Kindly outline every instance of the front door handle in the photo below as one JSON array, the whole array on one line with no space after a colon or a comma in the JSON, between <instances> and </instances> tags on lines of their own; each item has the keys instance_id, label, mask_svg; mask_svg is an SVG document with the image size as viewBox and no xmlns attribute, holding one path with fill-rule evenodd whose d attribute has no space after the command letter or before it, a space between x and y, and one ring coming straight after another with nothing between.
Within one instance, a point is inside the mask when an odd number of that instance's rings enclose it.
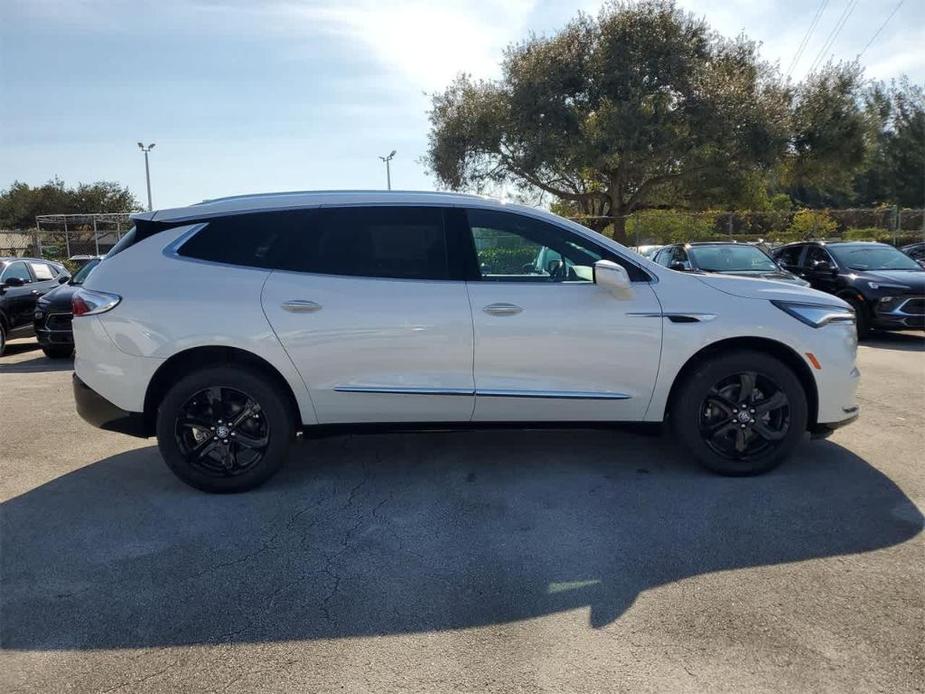
<instances>
[{"instance_id":1,"label":"front door handle","mask_svg":"<svg viewBox=\"0 0 925 694\"><path fill-rule=\"evenodd\" d=\"M281 307L286 311L296 313L312 313L319 310L323 307L314 301L304 300L290 300L282 303Z\"/></svg>"},{"instance_id":2,"label":"front door handle","mask_svg":"<svg viewBox=\"0 0 925 694\"><path fill-rule=\"evenodd\" d=\"M523 308L514 304L506 303L494 303L484 307L483 311L491 315L504 316L516 315L523 311Z\"/></svg>"}]
</instances>

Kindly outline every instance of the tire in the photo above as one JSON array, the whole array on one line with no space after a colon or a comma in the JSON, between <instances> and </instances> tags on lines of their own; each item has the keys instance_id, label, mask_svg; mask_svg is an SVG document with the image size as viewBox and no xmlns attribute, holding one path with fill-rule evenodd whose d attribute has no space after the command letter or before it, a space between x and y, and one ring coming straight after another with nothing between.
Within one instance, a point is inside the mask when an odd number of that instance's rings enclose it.
<instances>
[{"instance_id":1,"label":"tire","mask_svg":"<svg viewBox=\"0 0 925 694\"><path fill-rule=\"evenodd\" d=\"M5 324L0 319L0 356L3 356L6 347L7 335Z\"/></svg>"},{"instance_id":2,"label":"tire","mask_svg":"<svg viewBox=\"0 0 925 694\"><path fill-rule=\"evenodd\" d=\"M209 493L234 493L248 491L266 482L284 463L295 434L295 414L282 390L260 372L246 367L229 365L204 368L182 378L168 390L158 408L156 428L159 449L166 464L182 481L195 488Z\"/></svg>"},{"instance_id":3,"label":"tire","mask_svg":"<svg viewBox=\"0 0 925 694\"><path fill-rule=\"evenodd\" d=\"M856 319L857 336L859 340L869 337L871 332L870 321L868 314L867 307L861 299L854 297L845 297L845 299L852 307L855 311Z\"/></svg>"},{"instance_id":4,"label":"tire","mask_svg":"<svg viewBox=\"0 0 925 694\"><path fill-rule=\"evenodd\" d=\"M672 430L680 443L690 451L703 466L719 474L730 476L747 476L761 474L774 468L790 455L806 431L808 414L806 394L794 372L780 360L763 352L743 350L722 353L702 363L681 384L671 403L669 416ZM751 393L741 394L749 382L743 379L749 374L753 375ZM745 450L739 451L740 444L746 446Z\"/></svg>"},{"instance_id":5,"label":"tire","mask_svg":"<svg viewBox=\"0 0 925 694\"><path fill-rule=\"evenodd\" d=\"M69 358L73 353L73 346L52 346L44 347L43 345L42 350L47 357L53 359L62 359Z\"/></svg>"}]
</instances>

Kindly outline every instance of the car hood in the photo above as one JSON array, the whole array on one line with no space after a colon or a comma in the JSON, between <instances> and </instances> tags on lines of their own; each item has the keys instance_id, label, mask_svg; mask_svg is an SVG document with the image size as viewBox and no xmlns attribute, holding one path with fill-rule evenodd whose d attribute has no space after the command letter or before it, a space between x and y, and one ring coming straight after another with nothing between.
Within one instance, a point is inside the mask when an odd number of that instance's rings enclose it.
<instances>
[{"instance_id":1,"label":"car hood","mask_svg":"<svg viewBox=\"0 0 925 694\"><path fill-rule=\"evenodd\" d=\"M787 271L779 270L777 271L733 271L708 273L711 274L717 274L742 277L790 282L803 286L808 286L808 282Z\"/></svg>"},{"instance_id":2,"label":"car hood","mask_svg":"<svg viewBox=\"0 0 925 694\"><path fill-rule=\"evenodd\" d=\"M71 312L71 299L73 295L80 287L76 285L64 284L56 287L42 296L40 300L41 304L51 310L57 310L61 309L67 312Z\"/></svg>"},{"instance_id":3,"label":"car hood","mask_svg":"<svg viewBox=\"0 0 925 694\"><path fill-rule=\"evenodd\" d=\"M852 271L859 279L890 284L900 285L908 287L915 293L925 293L925 269L921 270L877 271Z\"/></svg>"},{"instance_id":4,"label":"car hood","mask_svg":"<svg viewBox=\"0 0 925 694\"><path fill-rule=\"evenodd\" d=\"M790 282L782 282L778 280L757 279L750 277L722 274L688 275L714 289L730 295L753 299L761 299L813 303L834 306L848 306L848 304L835 296Z\"/></svg>"}]
</instances>

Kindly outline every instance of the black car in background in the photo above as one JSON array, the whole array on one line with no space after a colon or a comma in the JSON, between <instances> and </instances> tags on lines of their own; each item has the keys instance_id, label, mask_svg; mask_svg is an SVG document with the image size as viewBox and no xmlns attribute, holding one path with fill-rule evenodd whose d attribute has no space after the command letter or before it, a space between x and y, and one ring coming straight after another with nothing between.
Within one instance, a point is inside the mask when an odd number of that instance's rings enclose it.
<instances>
[{"instance_id":1,"label":"black car in background","mask_svg":"<svg viewBox=\"0 0 925 694\"><path fill-rule=\"evenodd\" d=\"M858 335L863 338L872 329L895 330L925 329L925 270L914 260L893 246L874 242L831 242L813 241L789 244L775 250L774 255L783 267L808 280L813 288L833 294L850 303L856 311Z\"/></svg>"},{"instance_id":2,"label":"black car in background","mask_svg":"<svg viewBox=\"0 0 925 694\"><path fill-rule=\"evenodd\" d=\"M85 263L66 284L62 284L48 292L37 301L34 313L34 330L43 351L49 358L68 358L73 352L72 314L71 298L93 269L102 259L96 256Z\"/></svg>"},{"instance_id":3,"label":"black car in background","mask_svg":"<svg viewBox=\"0 0 925 694\"><path fill-rule=\"evenodd\" d=\"M777 280L805 286L810 284L782 268L759 246L747 243L730 242L698 242L668 245L660 249L653 258L654 262L674 270L737 275L755 278Z\"/></svg>"},{"instance_id":4,"label":"black car in background","mask_svg":"<svg viewBox=\"0 0 925 694\"><path fill-rule=\"evenodd\" d=\"M33 328L33 314L37 299L71 278L63 266L47 260L34 258L0 257L0 356L5 350L7 339L29 336Z\"/></svg>"},{"instance_id":5,"label":"black car in background","mask_svg":"<svg viewBox=\"0 0 925 694\"><path fill-rule=\"evenodd\" d=\"M902 247L900 250L924 267L925 267L925 242L919 242Z\"/></svg>"}]
</instances>

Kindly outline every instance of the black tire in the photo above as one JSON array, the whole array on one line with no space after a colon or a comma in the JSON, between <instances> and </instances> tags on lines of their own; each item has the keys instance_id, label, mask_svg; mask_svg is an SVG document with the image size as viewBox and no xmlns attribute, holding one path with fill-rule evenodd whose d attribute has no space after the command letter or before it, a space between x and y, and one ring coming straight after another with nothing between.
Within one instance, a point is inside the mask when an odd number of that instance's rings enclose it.
<instances>
[{"instance_id":1,"label":"black tire","mask_svg":"<svg viewBox=\"0 0 925 694\"><path fill-rule=\"evenodd\" d=\"M800 382L790 367L766 353L742 350L721 353L700 364L681 383L671 403L669 415L672 430L679 441L708 469L726 476L745 476L761 474L774 468L789 456L806 432L808 412L806 395ZM741 395L749 382L743 378L752 373L754 386L749 394ZM739 418L743 401L751 419L743 424ZM778 391L785 400L785 404L779 404ZM743 452L738 450L739 445L748 446ZM765 435L779 438L768 440ZM763 413L774 403L774 408Z\"/></svg>"},{"instance_id":2,"label":"black tire","mask_svg":"<svg viewBox=\"0 0 925 694\"><path fill-rule=\"evenodd\" d=\"M5 325L1 319L0 322L0 356L3 356L6 348L7 334Z\"/></svg>"},{"instance_id":3,"label":"black tire","mask_svg":"<svg viewBox=\"0 0 925 694\"><path fill-rule=\"evenodd\" d=\"M169 389L158 407L156 429L159 449L166 464L182 481L202 491L213 493L235 493L250 490L266 482L284 463L295 434L295 415L284 393L269 379L258 371L237 365L208 367L187 375ZM249 448L240 444L245 438L252 442L267 440L261 447ZM229 438L219 439L219 431Z\"/></svg>"},{"instance_id":4,"label":"black tire","mask_svg":"<svg viewBox=\"0 0 925 694\"><path fill-rule=\"evenodd\" d=\"M47 357L53 359L63 359L71 357L73 353L73 346L43 346L42 350Z\"/></svg>"},{"instance_id":5,"label":"black tire","mask_svg":"<svg viewBox=\"0 0 925 694\"><path fill-rule=\"evenodd\" d=\"M855 312L856 318L856 323L857 335L859 340L869 337L871 333L870 320L868 313L867 307L861 299L856 297L846 297L846 301L851 305Z\"/></svg>"}]
</instances>

